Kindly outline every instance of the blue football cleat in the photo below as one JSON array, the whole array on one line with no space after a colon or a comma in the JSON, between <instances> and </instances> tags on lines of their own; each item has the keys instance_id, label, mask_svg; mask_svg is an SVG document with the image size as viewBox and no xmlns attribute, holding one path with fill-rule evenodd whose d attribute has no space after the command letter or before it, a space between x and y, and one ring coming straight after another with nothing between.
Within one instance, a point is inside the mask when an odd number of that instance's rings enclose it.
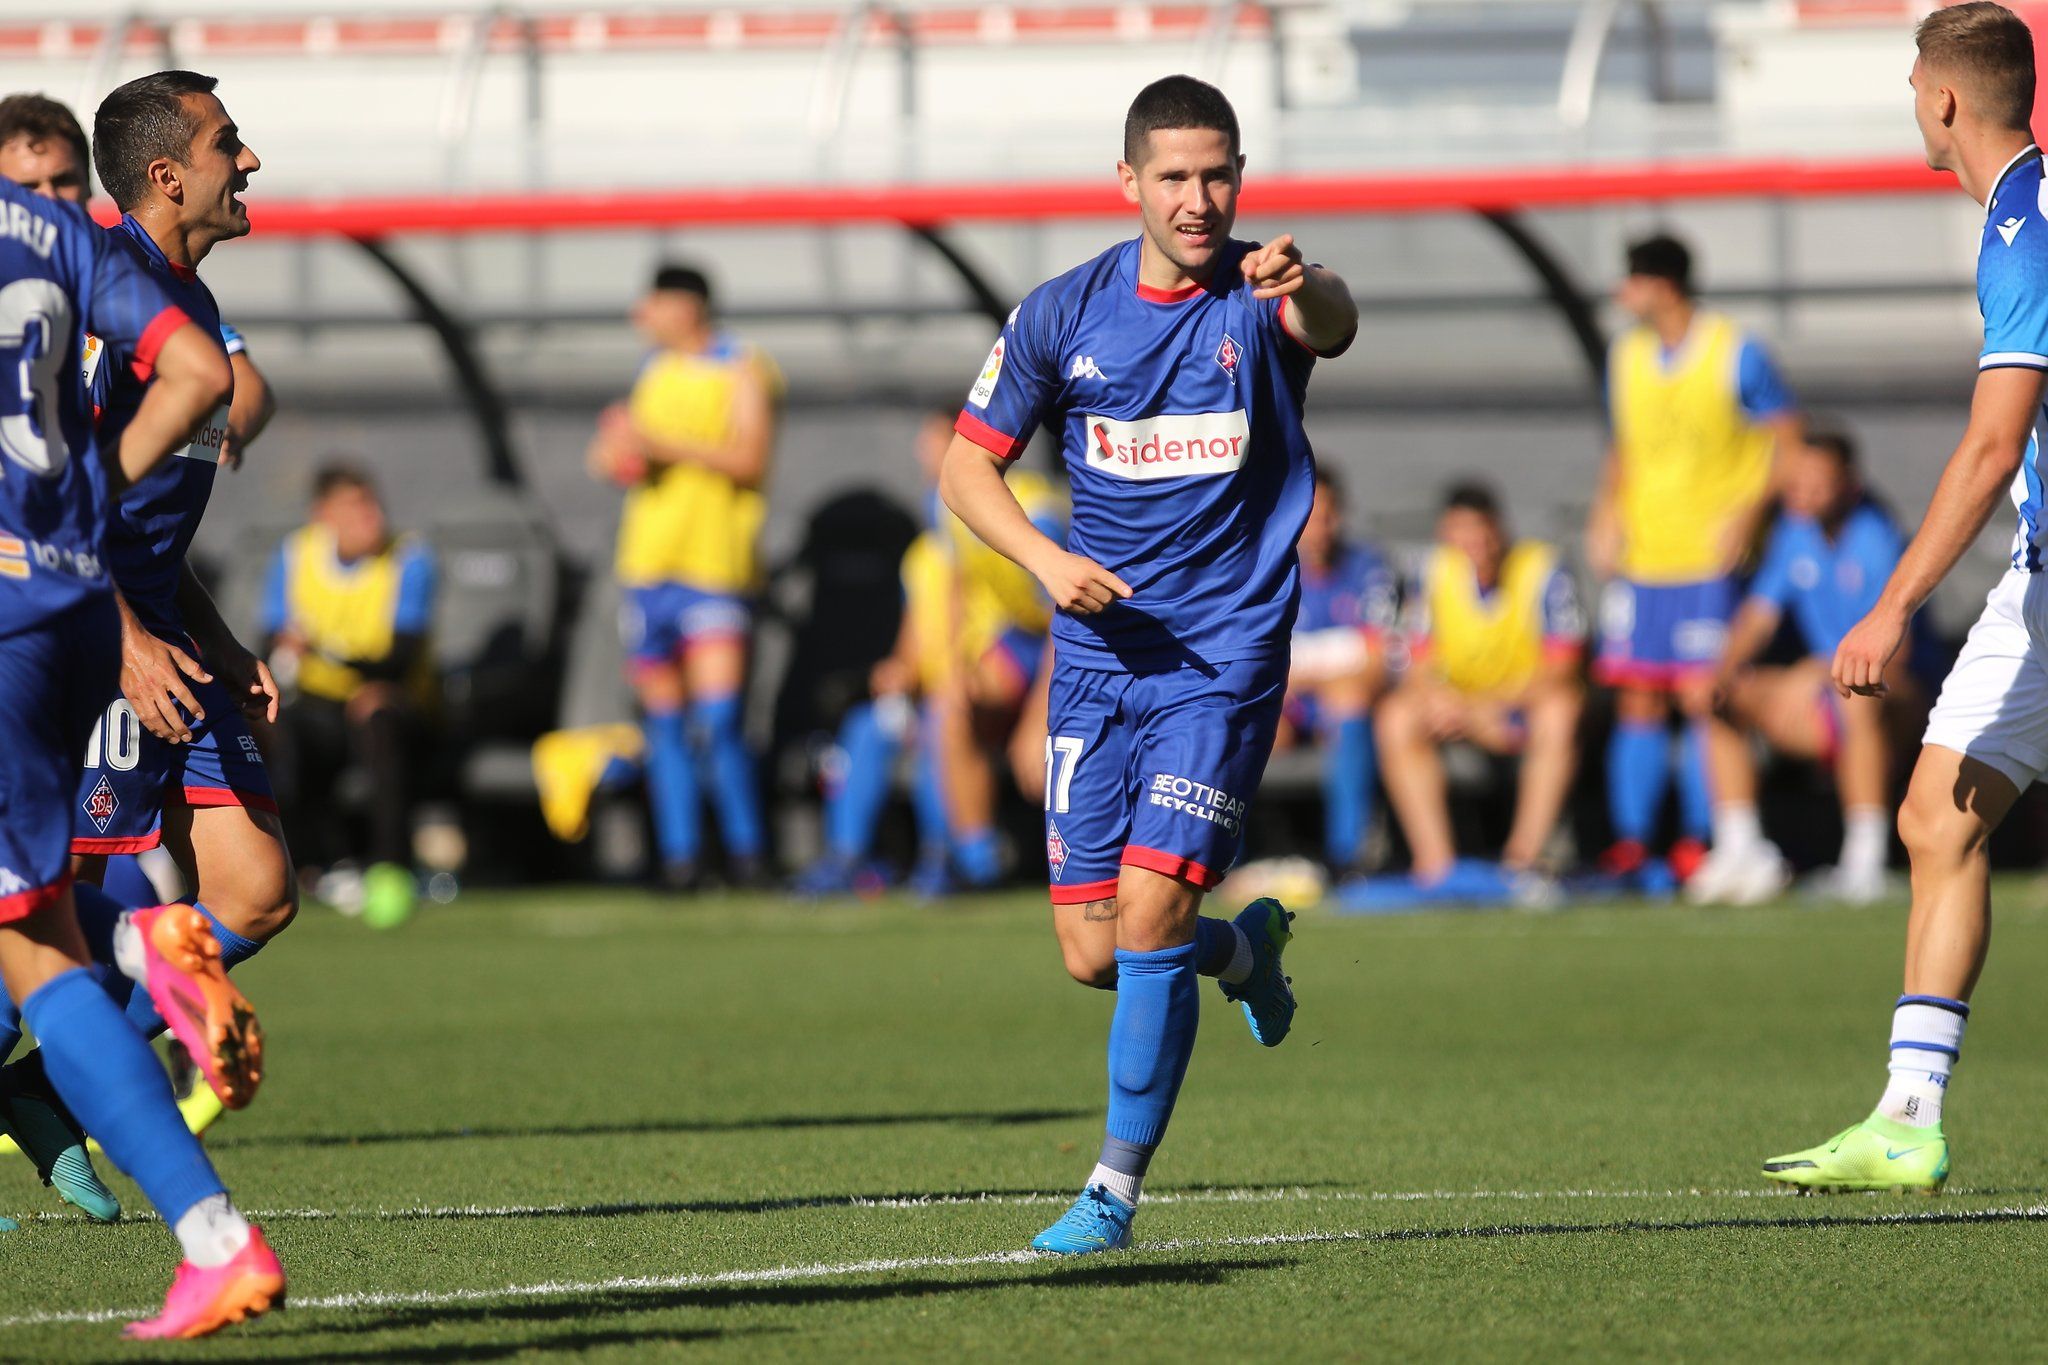
<instances>
[{"instance_id":1,"label":"blue football cleat","mask_svg":"<svg viewBox=\"0 0 2048 1365\"><path fill-rule=\"evenodd\" d=\"M1136 1211L1098 1184L1085 1189L1068 1211L1057 1221L1034 1238L1031 1245L1034 1250L1057 1255L1081 1255L1128 1248L1131 1243L1131 1230Z\"/></svg>"},{"instance_id":2,"label":"blue football cleat","mask_svg":"<svg viewBox=\"0 0 2048 1365\"><path fill-rule=\"evenodd\" d=\"M1240 984L1218 983L1226 999L1241 1005L1254 1039L1266 1047L1276 1046L1288 1036L1297 1006L1290 981L1282 972L1282 955L1292 936L1290 925L1295 917L1276 900L1262 897L1243 909L1234 922L1250 943L1254 963L1250 975Z\"/></svg>"},{"instance_id":3,"label":"blue football cleat","mask_svg":"<svg viewBox=\"0 0 2048 1365\"><path fill-rule=\"evenodd\" d=\"M57 1157L47 1181L65 1202L77 1208L94 1222L109 1223L119 1220L121 1209L117 1197L100 1179L83 1146L69 1147Z\"/></svg>"}]
</instances>

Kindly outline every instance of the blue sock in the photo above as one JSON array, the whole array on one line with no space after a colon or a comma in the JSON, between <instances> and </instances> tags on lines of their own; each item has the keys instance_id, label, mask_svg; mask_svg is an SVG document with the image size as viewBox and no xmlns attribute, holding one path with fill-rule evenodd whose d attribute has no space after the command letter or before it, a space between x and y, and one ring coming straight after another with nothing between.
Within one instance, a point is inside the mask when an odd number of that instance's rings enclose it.
<instances>
[{"instance_id":1,"label":"blue sock","mask_svg":"<svg viewBox=\"0 0 2048 1365\"><path fill-rule=\"evenodd\" d=\"M1235 959L1241 936L1234 923L1226 920L1206 916L1197 918L1195 941L1195 971L1202 976L1218 977L1228 970Z\"/></svg>"},{"instance_id":2,"label":"blue sock","mask_svg":"<svg viewBox=\"0 0 2048 1365\"><path fill-rule=\"evenodd\" d=\"M1364 715L1340 718L1325 738L1327 753L1323 769L1323 792L1325 807L1325 858L1331 868L1341 873L1354 865L1369 827L1371 791L1376 767L1376 750L1370 723Z\"/></svg>"},{"instance_id":3,"label":"blue sock","mask_svg":"<svg viewBox=\"0 0 2048 1365\"><path fill-rule=\"evenodd\" d=\"M724 847L730 855L751 859L760 857L765 847L765 828L753 758L744 735L741 697L736 694L696 700L691 706L691 728L700 751L705 755L711 781L710 798L718 817Z\"/></svg>"},{"instance_id":4,"label":"blue sock","mask_svg":"<svg viewBox=\"0 0 2048 1365\"><path fill-rule=\"evenodd\" d=\"M163 903L163 898L145 874L138 859L131 855L108 857L99 888L117 902L129 907L146 907Z\"/></svg>"},{"instance_id":5,"label":"blue sock","mask_svg":"<svg viewBox=\"0 0 2048 1365\"><path fill-rule=\"evenodd\" d=\"M152 1050L88 973L73 969L51 980L23 1001L22 1013L39 1040L47 1074L60 1098L87 1132L97 1138L114 1163L133 1178L168 1224L173 1225L200 1200L226 1192L224 1185L178 1113L166 1073Z\"/></svg>"},{"instance_id":6,"label":"blue sock","mask_svg":"<svg viewBox=\"0 0 2048 1365\"><path fill-rule=\"evenodd\" d=\"M681 710L648 712L644 724L647 747L647 785L659 852L664 863L691 863L698 857L701 837L698 785Z\"/></svg>"},{"instance_id":7,"label":"blue sock","mask_svg":"<svg viewBox=\"0 0 2048 1365\"><path fill-rule=\"evenodd\" d=\"M1148 1155L1163 1137L1191 1056L1199 1018L1195 943L1153 952L1117 951L1118 998L1111 1025L1108 1045L1109 1097L1106 1137Z\"/></svg>"},{"instance_id":8,"label":"blue sock","mask_svg":"<svg viewBox=\"0 0 2048 1365\"><path fill-rule=\"evenodd\" d=\"M927 734L925 742L921 742L914 766L912 798L919 838L920 859L944 857L950 847L948 810L936 756L936 746Z\"/></svg>"},{"instance_id":9,"label":"blue sock","mask_svg":"<svg viewBox=\"0 0 2048 1365\"><path fill-rule=\"evenodd\" d=\"M866 859L872 851L876 832L889 798L895 767L902 742L901 727L889 725L887 714L874 703L863 703L850 710L840 728L839 745L846 765L835 790L829 794L824 811L826 845L832 854L850 863Z\"/></svg>"},{"instance_id":10,"label":"blue sock","mask_svg":"<svg viewBox=\"0 0 2048 1365\"><path fill-rule=\"evenodd\" d=\"M1607 780L1611 822L1616 838L1647 844L1655 829L1669 784L1669 737L1665 724L1619 721L1609 743Z\"/></svg>"},{"instance_id":11,"label":"blue sock","mask_svg":"<svg viewBox=\"0 0 2048 1365\"><path fill-rule=\"evenodd\" d=\"M1688 724L1684 734L1678 782L1682 831L1685 835L1704 842L1711 838L1713 809L1710 775L1706 755L1706 726L1702 723Z\"/></svg>"},{"instance_id":12,"label":"blue sock","mask_svg":"<svg viewBox=\"0 0 2048 1365\"><path fill-rule=\"evenodd\" d=\"M952 855L956 867L963 879L974 886L988 886L999 880L1001 875L1000 843L993 828L983 827L961 833L953 840Z\"/></svg>"}]
</instances>

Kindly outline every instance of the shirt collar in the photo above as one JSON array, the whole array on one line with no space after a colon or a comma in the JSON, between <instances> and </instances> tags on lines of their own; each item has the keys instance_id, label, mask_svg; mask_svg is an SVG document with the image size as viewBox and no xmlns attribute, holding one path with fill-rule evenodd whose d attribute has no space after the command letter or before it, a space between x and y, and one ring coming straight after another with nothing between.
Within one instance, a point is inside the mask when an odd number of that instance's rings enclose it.
<instances>
[{"instance_id":1,"label":"shirt collar","mask_svg":"<svg viewBox=\"0 0 2048 1365\"><path fill-rule=\"evenodd\" d=\"M1993 186L1986 200L1987 216L1997 199L1998 191L2004 181L2011 172L2030 156L2038 157L2041 153L2037 144L2030 142L2024 149L2007 162L1994 179Z\"/></svg>"},{"instance_id":2,"label":"shirt collar","mask_svg":"<svg viewBox=\"0 0 2048 1365\"><path fill-rule=\"evenodd\" d=\"M152 264L166 271L179 280L188 282L197 278L194 269L171 262L144 227L131 215L125 213L114 230L124 232L145 251Z\"/></svg>"}]
</instances>

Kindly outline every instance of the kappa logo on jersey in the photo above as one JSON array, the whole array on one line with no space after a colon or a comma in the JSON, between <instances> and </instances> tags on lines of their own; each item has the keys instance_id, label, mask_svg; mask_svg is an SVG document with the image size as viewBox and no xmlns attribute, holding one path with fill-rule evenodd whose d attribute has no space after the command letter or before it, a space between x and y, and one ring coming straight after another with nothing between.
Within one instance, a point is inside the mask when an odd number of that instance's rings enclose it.
<instances>
[{"instance_id":1,"label":"kappa logo on jersey","mask_svg":"<svg viewBox=\"0 0 2048 1365\"><path fill-rule=\"evenodd\" d=\"M1005 353L1005 340L999 336L994 345L977 380L969 394L969 402L975 406L986 409L994 396L995 388L1003 366Z\"/></svg>"},{"instance_id":2,"label":"kappa logo on jersey","mask_svg":"<svg viewBox=\"0 0 2048 1365\"><path fill-rule=\"evenodd\" d=\"M118 809L119 803L113 788L107 777L103 774L84 803L85 813L101 834L105 833Z\"/></svg>"},{"instance_id":3,"label":"kappa logo on jersey","mask_svg":"<svg viewBox=\"0 0 2048 1365\"><path fill-rule=\"evenodd\" d=\"M1057 880L1061 877L1064 867L1069 859L1069 848L1054 822L1048 821L1047 848L1047 857L1052 879Z\"/></svg>"},{"instance_id":4,"label":"kappa logo on jersey","mask_svg":"<svg viewBox=\"0 0 2048 1365\"><path fill-rule=\"evenodd\" d=\"M1996 229L2007 246L2011 246L2014 242L2018 233L2027 221L2024 217L2009 218L2003 223L1996 225Z\"/></svg>"},{"instance_id":5,"label":"kappa logo on jersey","mask_svg":"<svg viewBox=\"0 0 2048 1365\"><path fill-rule=\"evenodd\" d=\"M1232 412L1161 416L1126 422L1094 415L1087 418L1091 440L1087 460L1089 467L1126 479L1144 481L1233 472L1242 465L1249 436L1248 418L1243 409Z\"/></svg>"},{"instance_id":6,"label":"kappa logo on jersey","mask_svg":"<svg viewBox=\"0 0 2048 1365\"><path fill-rule=\"evenodd\" d=\"M1097 364L1093 357L1084 355L1075 357L1070 368L1069 380L1092 379L1101 379L1106 380L1106 376Z\"/></svg>"},{"instance_id":7,"label":"kappa logo on jersey","mask_svg":"<svg viewBox=\"0 0 2048 1365\"><path fill-rule=\"evenodd\" d=\"M1237 368L1242 355L1241 349L1234 339L1227 332L1221 341L1215 358L1220 367L1234 379Z\"/></svg>"}]
</instances>

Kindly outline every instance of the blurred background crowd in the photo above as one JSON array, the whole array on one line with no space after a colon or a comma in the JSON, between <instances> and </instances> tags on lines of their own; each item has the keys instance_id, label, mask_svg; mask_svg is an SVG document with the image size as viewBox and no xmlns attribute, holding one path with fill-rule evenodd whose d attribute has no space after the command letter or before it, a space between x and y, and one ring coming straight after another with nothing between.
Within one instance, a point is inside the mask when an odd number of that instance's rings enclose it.
<instances>
[{"instance_id":1,"label":"blurred background crowd","mask_svg":"<svg viewBox=\"0 0 2048 1365\"><path fill-rule=\"evenodd\" d=\"M1239 105L1249 154L1243 237L1291 231L1362 291L1362 339L1318 379L1309 423L1325 473L1307 535L1287 732L1250 821L1253 869L1367 910L1618 888L1741 902L1784 890L1862 901L1883 890L1898 781L1939 668L2003 555L1994 543L1931 610L1887 700L1843 702L1825 686L1825 658L1883 581L1958 429L1975 343L1970 209L1916 176L1906 84L1916 6L1504 0L1111 6L801 3L631 10L586 3L470 11L419 0L365 15L300 0L195 4L156 19L90 3L0 19L3 84L66 98L166 64L207 70L265 164L247 194L256 231L203 272L275 390L277 420L217 496L197 549L228 619L268 652L292 695L270 747L297 855L335 903L453 894L462 881L574 876L860 894L903 883L925 894L1042 878L1044 603L1032 581L979 546L935 503L931 473L991 332L1026 289L1130 230L1108 191L1121 107L1146 78L1181 69L1219 80ZM1064 483L1042 439L1014 477L1033 515L1057 530ZM2000 839L2022 857L2040 822L2030 803Z\"/></svg>"}]
</instances>

